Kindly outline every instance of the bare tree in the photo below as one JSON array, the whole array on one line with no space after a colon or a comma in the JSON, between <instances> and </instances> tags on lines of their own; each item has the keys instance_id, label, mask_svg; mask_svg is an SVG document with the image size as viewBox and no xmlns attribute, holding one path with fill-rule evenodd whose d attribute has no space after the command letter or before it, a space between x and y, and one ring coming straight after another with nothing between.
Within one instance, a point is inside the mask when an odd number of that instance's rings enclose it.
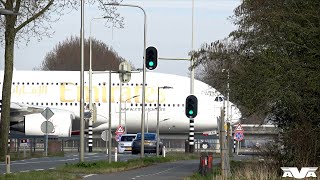
<instances>
[{"instance_id":1,"label":"bare tree","mask_svg":"<svg viewBox=\"0 0 320 180\"><path fill-rule=\"evenodd\" d=\"M41 65L35 69L46 70L63 70L80 71L80 38L76 37L71 37L56 45L57 46L46 55ZM92 39L92 69L97 71L112 70L118 70L120 62L124 60L123 58L118 56L118 55L113 49L109 47L103 42L96 39ZM84 47L85 54L84 61L85 70L89 70L89 40L85 40Z\"/></svg>"},{"instance_id":2,"label":"bare tree","mask_svg":"<svg viewBox=\"0 0 320 180\"><path fill-rule=\"evenodd\" d=\"M11 91L13 68L14 43L24 40L28 43L30 39L35 37L39 40L45 36L50 36L53 32L50 25L53 22L58 21L65 11L66 9L71 10L79 6L80 1L68 0L43 0L39 1L19 0L0 0L0 6L4 7L5 9L20 13L20 16L12 15L0 16L0 40L5 46L5 66L3 82L2 99L2 104L0 128L0 158L4 157L7 153L8 149L7 148L8 135L10 120L10 111ZM117 1L115 0L90 0L89 3L99 3L98 7L103 10L102 14L114 17L112 20L115 24L122 24L123 19L116 12L116 8L113 8L108 9L102 4Z\"/></svg>"}]
</instances>

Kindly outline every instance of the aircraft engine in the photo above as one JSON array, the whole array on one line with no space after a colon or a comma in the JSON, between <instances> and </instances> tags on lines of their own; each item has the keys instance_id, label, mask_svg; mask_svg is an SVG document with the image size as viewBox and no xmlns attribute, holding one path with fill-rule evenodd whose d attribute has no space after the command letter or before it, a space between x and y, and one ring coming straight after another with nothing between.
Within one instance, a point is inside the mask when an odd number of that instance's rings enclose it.
<instances>
[{"instance_id":1,"label":"aircraft engine","mask_svg":"<svg viewBox=\"0 0 320 180\"><path fill-rule=\"evenodd\" d=\"M24 121L17 124L13 126L11 126L11 129L26 133L24 134L26 135L37 136L41 136L45 134L41 130L41 124L46 121L46 120L41 113L35 113L33 114L29 114L24 116ZM48 121L52 123L53 125L53 132L48 135L63 137L71 137L72 125L72 121L75 117L73 115L67 112L56 112Z\"/></svg>"}]
</instances>

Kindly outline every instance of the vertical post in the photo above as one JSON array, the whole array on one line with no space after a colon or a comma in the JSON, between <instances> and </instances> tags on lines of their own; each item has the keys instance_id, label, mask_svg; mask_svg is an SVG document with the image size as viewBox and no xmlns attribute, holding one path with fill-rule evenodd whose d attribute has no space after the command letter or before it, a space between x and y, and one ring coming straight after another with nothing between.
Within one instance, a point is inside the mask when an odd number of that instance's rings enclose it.
<instances>
[{"instance_id":1,"label":"vertical post","mask_svg":"<svg viewBox=\"0 0 320 180\"><path fill-rule=\"evenodd\" d=\"M48 154L48 119L46 119L46 139L45 144L46 142L45 149L45 155L47 158Z\"/></svg>"},{"instance_id":2,"label":"vertical post","mask_svg":"<svg viewBox=\"0 0 320 180\"><path fill-rule=\"evenodd\" d=\"M80 81L80 159L79 157L80 162L83 162L84 160L84 108L83 110L84 106L84 0L81 0L81 28L80 32L81 46L81 62Z\"/></svg>"},{"instance_id":3,"label":"vertical post","mask_svg":"<svg viewBox=\"0 0 320 180\"><path fill-rule=\"evenodd\" d=\"M239 155L239 141L237 141L237 155Z\"/></svg>"},{"instance_id":4,"label":"vertical post","mask_svg":"<svg viewBox=\"0 0 320 180\"><path fill-rule=\"evenodd\" d=\"M26 146L24 144L23 149L23 156L25 160L26 157Z\"/></svg>"},{"instance_id":5,"label":"vertical post","mask_svg":"<svg viewBox=\"0 0 320 180\"><path fill-rule=\"evenodd\" d=\"M108 138L109 142L108 143L108 162L110 163L112 162L111 157L111 148L112 144L111 139L112 134L111 133L111 70L109 70L109 116L108 129L110 130L106 131L110 134L108 134Z\"/></svg>"},{"instance_id":6,"label":"vertical post","mask_svg":"<svg viewBox=\"0 0 320 180\"><path fill-rule=\"evenodd\" d=\"M160 139L159 132L159 89L160 89L158 86L157 93L157 124L156 133L157 137L156 150L156 156L159 157L159 137Z\"/></svg>"},{"instance_id":7,"label":"vertical post","mask_svg":"<svg viewBox=\"0 0 320 180\"><path fill-rule=\"evenodd\" d=\"M119 105L119 126L121 126L121 118L122 108L121 110L122 106L121 108L122 100L122 83L120 79L120 90Z\"/></svg>"},{"instance_id":8,"label":"vertical post","mask_svg":"<svg viewBox=\"0 0 320 180\"><path fill-rule=\"evenodd\" d=\"M194 119L192 118L190 118L189 129L189 153L193 153L194 151Z\"/></svg>"},{"instance_id":9,"label":"vertical post","mask_svg":"<svg viewBox=\"0 0 320 180\"><path fill-rule=\"evenodd\" d=\"M162 153L164 158L166 155L166 147L164 145L162 150L163 152Z\"/></svg>"},{"instance_id":10,"label":"vertical post","mask_svg":"<svg viewBox=\"0 0 320 180\"><path fill-rule=\"evenodd\" d=\"M6 155L6 174L10 174L10 163L11 165L10 159L10 155Z\"/></svg>"},{"instance_id":11,"label":"vertical post","mask_svg":"<svg viewBox=\"0 0 320 180\"><path fill-rule=\"evenodd\" d=\"M92 19L90 22L90 28L89 45L89 63L89 108L91 115L90 119L89 117L88 131L89 129L88 134L89 138L88 139L88 144L89 152L92 152L92 127L93 121L92 123L93 117L92 119L93 113L92 108L92 42L91 31Z\"/></svg>"},{"instance_id":12,"label":"vertical post","mask_svg":"<svg viewBox=\"0 0 320 180\"><path fill-rule=\"evenodd\" d=\"M229 155L232 154L232 149L230 148L231 142L231 136L230 135L231 131L230 122L227 122L227 146L229 151Z\"/></svg>"},{"instance_id":13,"label":"vertical post","mask_svg":"<svg viewBox=\"0 0 320 180\"><path fill-rule=\"evenodd\" d=\"M224 112L224 108L221 109L221 114L220 131L220 144L221 162L221 172L223 179L227 179L231 174L230 170L229 157L228 149L226 145L226 138L224 126L225 121L224 120L225 116Z\"/></svg>"},{"instance_id":14,"label":"vertical post","mask_svg":"<svg viewBox=\"0 0 320 180\"><path fill-rule=\"evenodd\" d=\"M117 162L117 147L115 147L115 162Z\"/></svg>"},{"instance_id":15,"label":"vertical post","mask_svg":"<svg viewBox=\"0 0 320 180\"><path fill-rule=\"evenodd\" d=\"M189 132L189 148L188 148L190 153L193 153L194 151L194 120L195 119L191 118L189 120L190 131ZM190 94L194 94L194 70L193 63L194 65L194 61L191 57L190 64L191 68L190 79ZM192 29L191 47L191 51L193 50L194 42L194 0L192 0ZM193 130L193 131L191 130L192 128Z\"/></svg>"},{"instance_id":16,"label":"vertical post","mask_svg":"<svg viewBox=\"0 0 320 180\"><path fill-rule=\"evenodd\" d=\"M125 102L125 134L127 134L127 123L126 118L127 120L126 116L127 118L126 114L127 109L126 106L127 99Z\"/></svg>"}]
</instances>

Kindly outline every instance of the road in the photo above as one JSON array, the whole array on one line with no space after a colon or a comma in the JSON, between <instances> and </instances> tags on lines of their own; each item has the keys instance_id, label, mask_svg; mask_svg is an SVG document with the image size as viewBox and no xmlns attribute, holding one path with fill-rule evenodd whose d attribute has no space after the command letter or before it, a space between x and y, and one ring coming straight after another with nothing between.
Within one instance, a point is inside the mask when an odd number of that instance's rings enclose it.
<instances>
[{"instance_id":1,"label":"road","mask_svg":"<svg viewBox=\"0 0 320 180\"><path fill-rule=\"evenodd\" d=\"M100 175L92 174L83 177L87 180L103 180L107 179L128 180L126 179L134 180L132 179L141 180L176 180L183 179L184 177L192 175L197 169L199 165L199 160L187 160L183 161L179 161L167 163L161 163L154 165L146 167L122 172L107 174Z\"/></svg>"},{"instance_id":2,"label":"road","mask_svg":"<svg viewBox=\"0 0 320 180\"><path fill-rule=\"evenodd\" d=\"M63 165L66 163L75 163L79 162L79 154L69 154L63 157L49 157L35 158L23 160L13 161L11 161L11 172L26 172L34 170L38 171L43 170L54 169L59 166ZM101 153L85 153L85 161L91 161L106 160L108 159L108 155ZM118 154L118 160L124 161L130 159L139 157L137 154L136 156L129 154ZM0 162L0 173L3 174L6 172L6 166L4 162ZM112 160L114 160L114 156L112 156Z\"/></svg>"},{"instance_id":3,"label":"road","mask_svg":"<svg viewBox=\"0 0 320 180\"><path fill-rule=\"evenodd\" d=\"M83 176L84 180L103 180L107 179L128 180L151 180L149 179L156 180L181 180L188 176L194 175L194 172L198 171L199 163L199 159L196 160L188 160L180 161L165 163L161 163L146 167L127 171L108 174L91 174ZM240 160L251 158L250 156L235 156L230 159L239 161ZM217 165L220 161L220 158L215 158L213 161L213 165Z\"/></svg>"}]
</instances>

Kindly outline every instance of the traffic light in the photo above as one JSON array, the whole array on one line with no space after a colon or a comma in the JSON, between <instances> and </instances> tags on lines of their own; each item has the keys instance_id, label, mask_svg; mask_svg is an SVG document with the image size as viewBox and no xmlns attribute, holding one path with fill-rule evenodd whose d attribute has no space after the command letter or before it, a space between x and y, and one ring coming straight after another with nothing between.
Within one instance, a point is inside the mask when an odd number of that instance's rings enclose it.
<instances>
[{"instance_id":1,"label":"traffic light","mask_svg":"<svg viewBox=\"0 0 320 180\"><path fill-rule=\"evenodd\" d=\"M188 118L195 118L197 115L197 104L198 102L196 96L192 95L190 95L186 98L185 113Z\"/></svg>"},{"instance_id":2,"label":"traffic light","mask_svg":"<svg viewBox=\"0 0 320 180\"><path fill-rule=\"evenodd\" d=\"M148 70L152 70L156 68L157 66L157 57L158 59L157 55L158 57L157 49L154 47L151 46L147 48L146 51L146 67Z\"/></svg>"}]
</instances>

